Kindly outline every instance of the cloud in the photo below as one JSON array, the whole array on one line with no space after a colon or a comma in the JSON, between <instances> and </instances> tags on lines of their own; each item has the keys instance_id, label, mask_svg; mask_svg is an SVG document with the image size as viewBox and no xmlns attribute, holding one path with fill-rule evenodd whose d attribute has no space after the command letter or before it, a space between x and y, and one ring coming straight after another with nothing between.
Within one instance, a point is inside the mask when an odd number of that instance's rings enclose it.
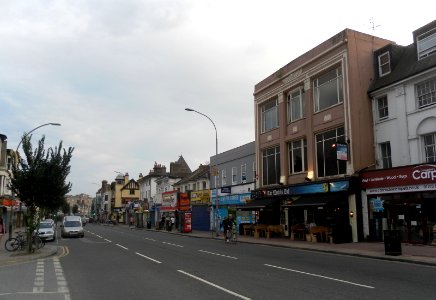
<instances>
[{"instance_id":1,"label":"cloud","mask_svg":"<svg viewBox=\"0 0 436 300\"><path fill-rule=\"evenodd\" d=\"M93 182L110 181L117 175L114 171L128 172L135 179L139 173L148 173L155 161L168 166L182 154L192 170L215 154L215 131L210 121L200 115L187 112L183 108L191 107L209 116L217 126L219 153L254 140L254 122L253 97L254 85L303 53L347 27L389 38L411 40L411 31L434 19L431 11L417 8L399 9L392 18L384 13L392 5L368 1L357 11L349 9L346 1L305 3L276 0L267 2L258 0L222 1L198 0L92 0L67 0L45 1L5 0L0 2L0 119L1 133L8 135L8 148L14 148L24 132L48 122L60 122L62 127L47 126L33 133L35 140L46 134L46 146L56 146L61 139L66 147L75 147L69 179L73 184L73 193L85 192L92 195L98 188ZM369 27L370 16L381 23L374 33ZM408 22L402 21L407 16Z\"/></svg>"}]
</instances>

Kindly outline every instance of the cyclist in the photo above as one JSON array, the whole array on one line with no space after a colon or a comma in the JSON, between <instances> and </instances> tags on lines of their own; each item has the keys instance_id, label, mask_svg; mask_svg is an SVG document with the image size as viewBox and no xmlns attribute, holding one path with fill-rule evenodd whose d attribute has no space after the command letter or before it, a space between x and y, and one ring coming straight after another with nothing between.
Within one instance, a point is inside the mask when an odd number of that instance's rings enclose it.
<instances>
[{"instance_id":1,"label":"cyclist","mask_svg":"<svg viewBox=\"0 0 436 300\"><path fill-rule=\"evenodd\" d=\"M229 242L229 239L232 234L234 226L236 226L236 222L233 218L233 215L229 213L228 217L223 220L224 236L226 240L226 242Z\"/></svg>"}]
</instances>

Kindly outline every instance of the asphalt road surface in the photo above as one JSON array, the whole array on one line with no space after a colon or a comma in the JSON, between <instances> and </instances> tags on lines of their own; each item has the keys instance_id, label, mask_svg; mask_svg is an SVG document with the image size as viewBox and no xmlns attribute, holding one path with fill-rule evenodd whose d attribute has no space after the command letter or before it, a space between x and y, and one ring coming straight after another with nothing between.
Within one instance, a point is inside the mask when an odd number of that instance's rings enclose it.
<instances>
[{"instance_id":1,"label":"asphalt road surface","mask_svg":"<svg viewBox=\"0 0 436 300\"><path fill-rule=\"evenodd\" d=\"M58 243L64 250L61 256L46 259L46 285L44 297L35 299L185 299L382 299L436 299L436 267L403 263L277 247L239 243L235 245L219 240L192 237L162 232L131 229L125 226L108 226L87 224L84 238L59 239ZM35 286L36 261L33 265L7 266L9 274L14 274L14 281L25 280L31 291ZM5 279L12 280L10 276L5 278L5 268L0 268L0 283ZM31 272L30 276L19 276L24 272ZM3 298L0 293L0 299L28 299L26 298ZM62 277L49 275L62 273ZM47 293L52 290L59 292Z\"/></svg>"}]
</instances>

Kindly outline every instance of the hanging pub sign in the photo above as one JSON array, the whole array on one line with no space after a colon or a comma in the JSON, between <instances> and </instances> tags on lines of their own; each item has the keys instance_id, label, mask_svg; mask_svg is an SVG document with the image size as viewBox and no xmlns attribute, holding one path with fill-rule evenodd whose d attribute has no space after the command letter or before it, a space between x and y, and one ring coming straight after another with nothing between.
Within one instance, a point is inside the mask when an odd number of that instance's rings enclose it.
<instances>
[{"instance_id":1,"label":"hanging pub sign","mask_svg":"<svg viewBox=\"0 0 436 300\"><path fill-rule=\"evenodd\" d=\"M337 160L347 161L348 159L348 145L346 144L337 143L336 146L336 150Z\"/></svg>"}]
</instances>

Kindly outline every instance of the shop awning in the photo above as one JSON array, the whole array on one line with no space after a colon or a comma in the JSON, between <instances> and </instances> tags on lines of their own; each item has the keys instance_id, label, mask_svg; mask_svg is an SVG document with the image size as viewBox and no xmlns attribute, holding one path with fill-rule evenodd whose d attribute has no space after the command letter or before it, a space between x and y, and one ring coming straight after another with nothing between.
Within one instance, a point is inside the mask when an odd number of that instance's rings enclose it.
<instances>
[{"instance_id":1,"label":"shop awning","mask_svg":"<svg viewBox=\"0 0 436 300\"><path fill-rule=\"evenodd\" d=\"M238 210L256 210L264 208L271 205L281 200L278 198L264 198L262 199L257 199L247 203L246 205L237 207Z\"/></svg>"},{"instance_id":2,"label":"shop awning","mask_svg":"<svg viewBox=\"0 0 436 300\"><path fill-rule=\"evenodd\" d=\"M333 193L329 194L306 195L299 197L293 201L290 201L286 204L282 206L289 207L293 207L314 206L323 206L328 204L339 200L339 202L342 197L346 197L341 194L337 193Z\"/></svg>"},{"instance_id":3,"label":"shop awning","mask_svg":"<svg viewBox=\"0 0 436 300\"><path fill-rule=\"evenodd\" d=\"M329 202L325 200L327 199L322 199L304 198L300 198L285 206L293 207L306 206L323 206L327 204Z\"/></svg>"}]
</instances>

